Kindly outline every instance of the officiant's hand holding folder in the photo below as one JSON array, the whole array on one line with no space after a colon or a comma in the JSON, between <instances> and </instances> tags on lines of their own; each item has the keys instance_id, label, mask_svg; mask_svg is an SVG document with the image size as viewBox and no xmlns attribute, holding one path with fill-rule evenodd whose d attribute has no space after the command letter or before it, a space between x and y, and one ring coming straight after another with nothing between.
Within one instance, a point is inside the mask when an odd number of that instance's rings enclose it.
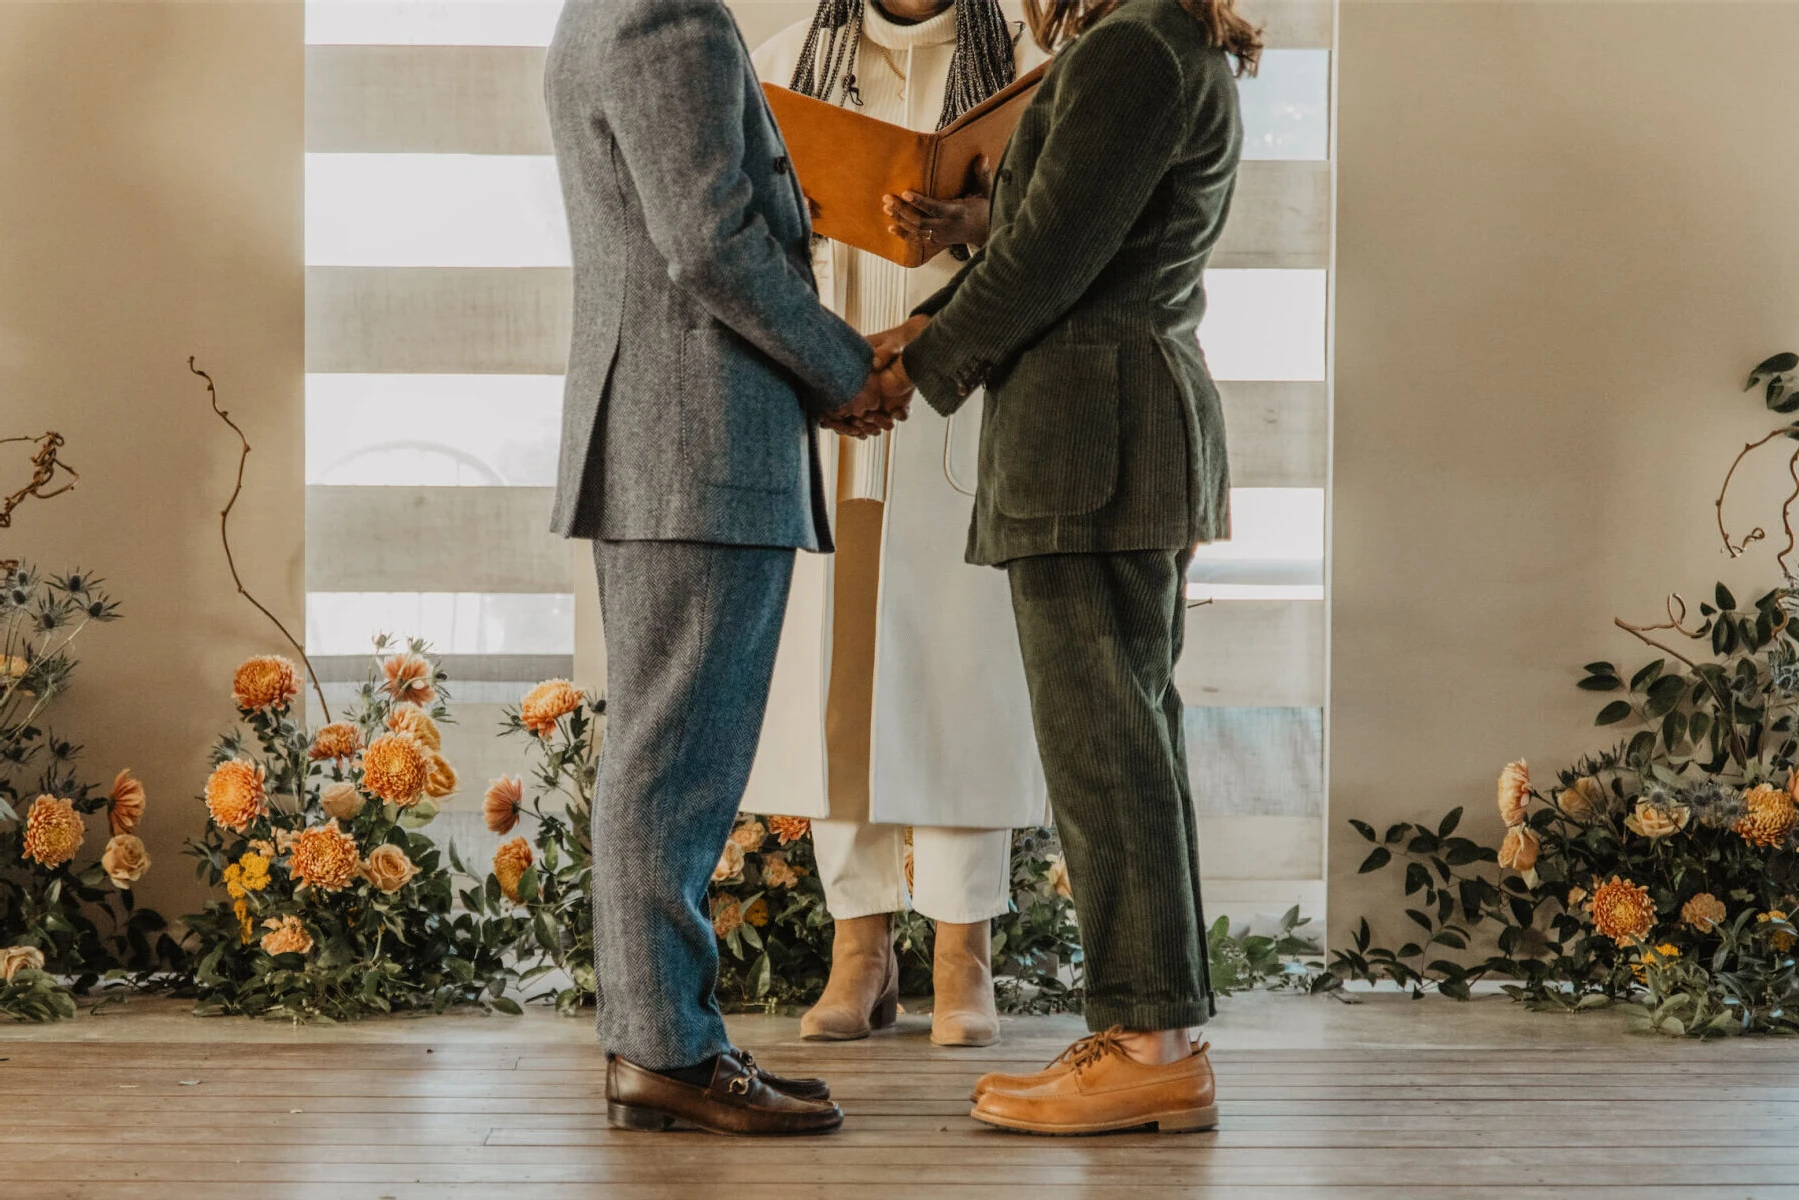
<instances>
[{"instance_id":1,"label":"officiant's hand holding folder","mask_svg":"<svg viewBox=\"0 0 1799 1200\"><path fill-rule=\"evenodd\" d=\"M906 238L891 231L892 220L882 209L882 197L913 192L942 201L965 197L975 185L982 161L996 164L1049 66L1044 63L940 131L916 132L770 84L763 86L789 149L798 181L811 206L815 230L819 234L908 267L920 266L948 247Z\"/></svg>"}]
</instances>

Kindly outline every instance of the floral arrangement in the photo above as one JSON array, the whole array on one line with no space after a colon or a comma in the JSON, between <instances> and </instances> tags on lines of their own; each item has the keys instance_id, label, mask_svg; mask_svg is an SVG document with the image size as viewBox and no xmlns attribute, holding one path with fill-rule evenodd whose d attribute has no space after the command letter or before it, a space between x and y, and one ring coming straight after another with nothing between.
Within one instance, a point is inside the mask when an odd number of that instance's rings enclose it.
<instances>
[{"instance_id":1,"label":"floral arrangement","mask_svg":"<svg viewBox=\"0 0 1799 1200\"><path fill-rule=\"evenodd\" d=\"M203 796L209 819L204 836L187 844L202 880L225 894L186 919L194 944L193 990L201 1015L238 1014L341 1020L377 1013L477 1004L517 1013L517 1004L502 995L508 980L501 937L479 913L454 911L453 881L432 839L423 832L458 781L442 755L439 723L448 719L444 673L421 641L395 649L384 635L350 716L309 731L292 709L303 685L297 667L284 657L259 656L246 660L234 673L233 696L242 726L219 739Z\"/></svg>"},{"instance_id":2,"label":"floral arrangement","mask_svg":"<svg viewBox=\"0 0 1799 1200\"><path fill-rule=\"evenodd\" d=\"M146 810L146 791L129 770L119 771L108 791L81 781L76 766L80 748L50 732L41 722L46 708L68 687L75 667L72 645L89 625L118 619L120 610L95 578L80 572L47 578L26 565L0 566L0 982L0 1015L40 1021L74 1013L74 996L104 979L144 983L155 971L176 967L181 956L159 913L136 905L131 887L149 871L150 859L137 832ZM105 840L88 826L104 820ZM73 992L55 980L55 975L73 980Z\"/></svg>"},{"instance_id":3,"label":"floral arrangement","mask_svg":"<svg viewBox=\"0 0 1799 1200\"><path fill-rule=\"evenodd\" d=\"M502 837L514 833L522 821L530 821L530 835L520 834L499 845L483 885L461 893L466 909L490 920L500 941L514 955L514 981L521 989L540 982L551 985L527 1000L551 1000L563 1015L574 1015L595 1001L591 887L593 864L590 816L605 709L605 699L587 696L567 680L551 679L533 687L516 708L507 709L501 735L528 738L534 785L528 797L522 778L506 777L492 781L483 799L486 828ZM452 844L452 862L459 871L469 874Z\"/></svg>"},{"instance_id":4,"label":"floral arrangement","mask_svg":"<svg viewBox=\"0 0 1799 1200\"><path fill-rule=\"evenodd\" d=\"M1511 995L1541 1009L1619 1007L1639 1030L1706 1036L1799 1031L1799 924L1799 770L1799 586L1785 560L1796 544L1790 514L1797 492L1781 511L1788 542L1779 559L1787 582L1743 606L1721 582L1694 619L1678 594L1670 598L1663 624L1614 624L1659 655L1628 674L1607 660L1586 664L1579 688L1613 696L1597 714L1596 725L1630 731L1618 744L1557 772L1552 783L1539 788L1522 760L1508 765L1498 778L1497 803L1506 831L1497 849L1454 834L1463 810L1455 809L1434 827L1402 822L1383 831L1352 821L1371 848L1360 870L1376 871L1403 857L1413 937L1397 949L1374 946L1366 920L1331 966L1338 979L1392 980L1420 995L1428 987L1465 999L1472 980L1502 976ZM1749 379L1776 412L1799 409L1799 355L1781 355L1760 365ZM1732 466L1716 503L1721 538L1733 558L1766 535L1759 528L1734 540L1724 524L1725 492L1745 454L1777 440L1799 441L1798 420L1748 444ZM1443 955L1468 949L1477 929L1492 934L1495 952L1470 965ZM1788 467L1799 472L1799 448Z\"/></svg>"}]
</instances>

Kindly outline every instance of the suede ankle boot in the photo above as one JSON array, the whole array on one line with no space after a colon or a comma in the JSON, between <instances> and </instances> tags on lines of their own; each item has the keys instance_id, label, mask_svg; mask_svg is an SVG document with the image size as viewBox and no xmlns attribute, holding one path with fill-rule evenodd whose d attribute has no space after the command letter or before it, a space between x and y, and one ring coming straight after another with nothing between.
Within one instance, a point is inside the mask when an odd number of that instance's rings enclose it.
<instances>
[{"instance_id":1,"label":"suede ankle boot","mask_svg":"<svg viewBox=\"0 0 1799 1200\"><path fill-rule=\"evenodd\" d=\"M932 1042L941 1045L978 1047L992 1045L1000 1039L991 968L991 922L982 921L968 924L937 922L933 964L934 1002L932 1024Z\"/></svg>"},{"instance_id":2,"label":"suede ankle boot","mask_svg":"<svg viewBox=\"0 0 1799 1200\"><path fill-rule=\"evenodd\" d=\"M808 1040L854 1040L867 1037L874 1030L893 1026L897 1016L898 972L892 941L890 913L835 921L831 966L827 985L818 1003L801 1018L801 1037Z\"/></svg>"}]
</instances>

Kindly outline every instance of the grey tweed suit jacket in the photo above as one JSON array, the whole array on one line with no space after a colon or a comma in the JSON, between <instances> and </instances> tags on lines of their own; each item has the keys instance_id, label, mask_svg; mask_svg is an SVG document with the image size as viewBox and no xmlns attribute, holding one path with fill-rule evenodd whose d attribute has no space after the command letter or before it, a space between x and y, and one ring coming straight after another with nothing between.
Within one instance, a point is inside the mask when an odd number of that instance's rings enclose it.
<instances>
[{"instance_id":1,"label":"grey tweed suit jacket","mask_svg":"<svg viewBox=\"0 0 1799 1200\"><path fill-rule=\"evenodd\" d=\"M620 540L664 540L830 550L817 442L817 418L848 403L867 380L872 355L861 335L820 305L810 265L808 211L740 33L722 0L569 0L549 50L544 87L572 240L574 309L552 530L566 536Z\"/></svg>"}]
</instances>

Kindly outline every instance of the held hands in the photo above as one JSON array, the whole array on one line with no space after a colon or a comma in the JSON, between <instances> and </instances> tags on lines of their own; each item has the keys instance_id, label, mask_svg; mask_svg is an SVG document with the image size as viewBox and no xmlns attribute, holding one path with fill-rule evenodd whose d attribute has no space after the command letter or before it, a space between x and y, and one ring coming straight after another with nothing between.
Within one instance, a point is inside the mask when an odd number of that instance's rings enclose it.
<instances>
[{"instance_id":1,"label":"held hands","mask_svg":"<svg viewBox=\"0 0 1799 1200\"><path fill-rule=\"evenodd\" d=\"M893 221L888 232L911 241L921 242L928 246L942 248L959 245L977 247L985 243L989 232L991 179L990 170L984 157L976 163L973 173L974 190L958 200L939 200L908 190L897 196L883 196L883 210Z\"/></svg>"},{"instance_id":2,"label":"held hands","mask_svg":"<svg viewBox=\"0 0 1799 1200\"><path fill-rule=\"evenodd\" d=\"M855 399L848 406L823 420L824 427L845 435L860 438L893 429L895 423L906 419L914 389L913 384L905 369L902 351L928 325L929 317L913 317L900 327L869 336L873 357L869 379Z\"/></svg>"}]
</instances>

